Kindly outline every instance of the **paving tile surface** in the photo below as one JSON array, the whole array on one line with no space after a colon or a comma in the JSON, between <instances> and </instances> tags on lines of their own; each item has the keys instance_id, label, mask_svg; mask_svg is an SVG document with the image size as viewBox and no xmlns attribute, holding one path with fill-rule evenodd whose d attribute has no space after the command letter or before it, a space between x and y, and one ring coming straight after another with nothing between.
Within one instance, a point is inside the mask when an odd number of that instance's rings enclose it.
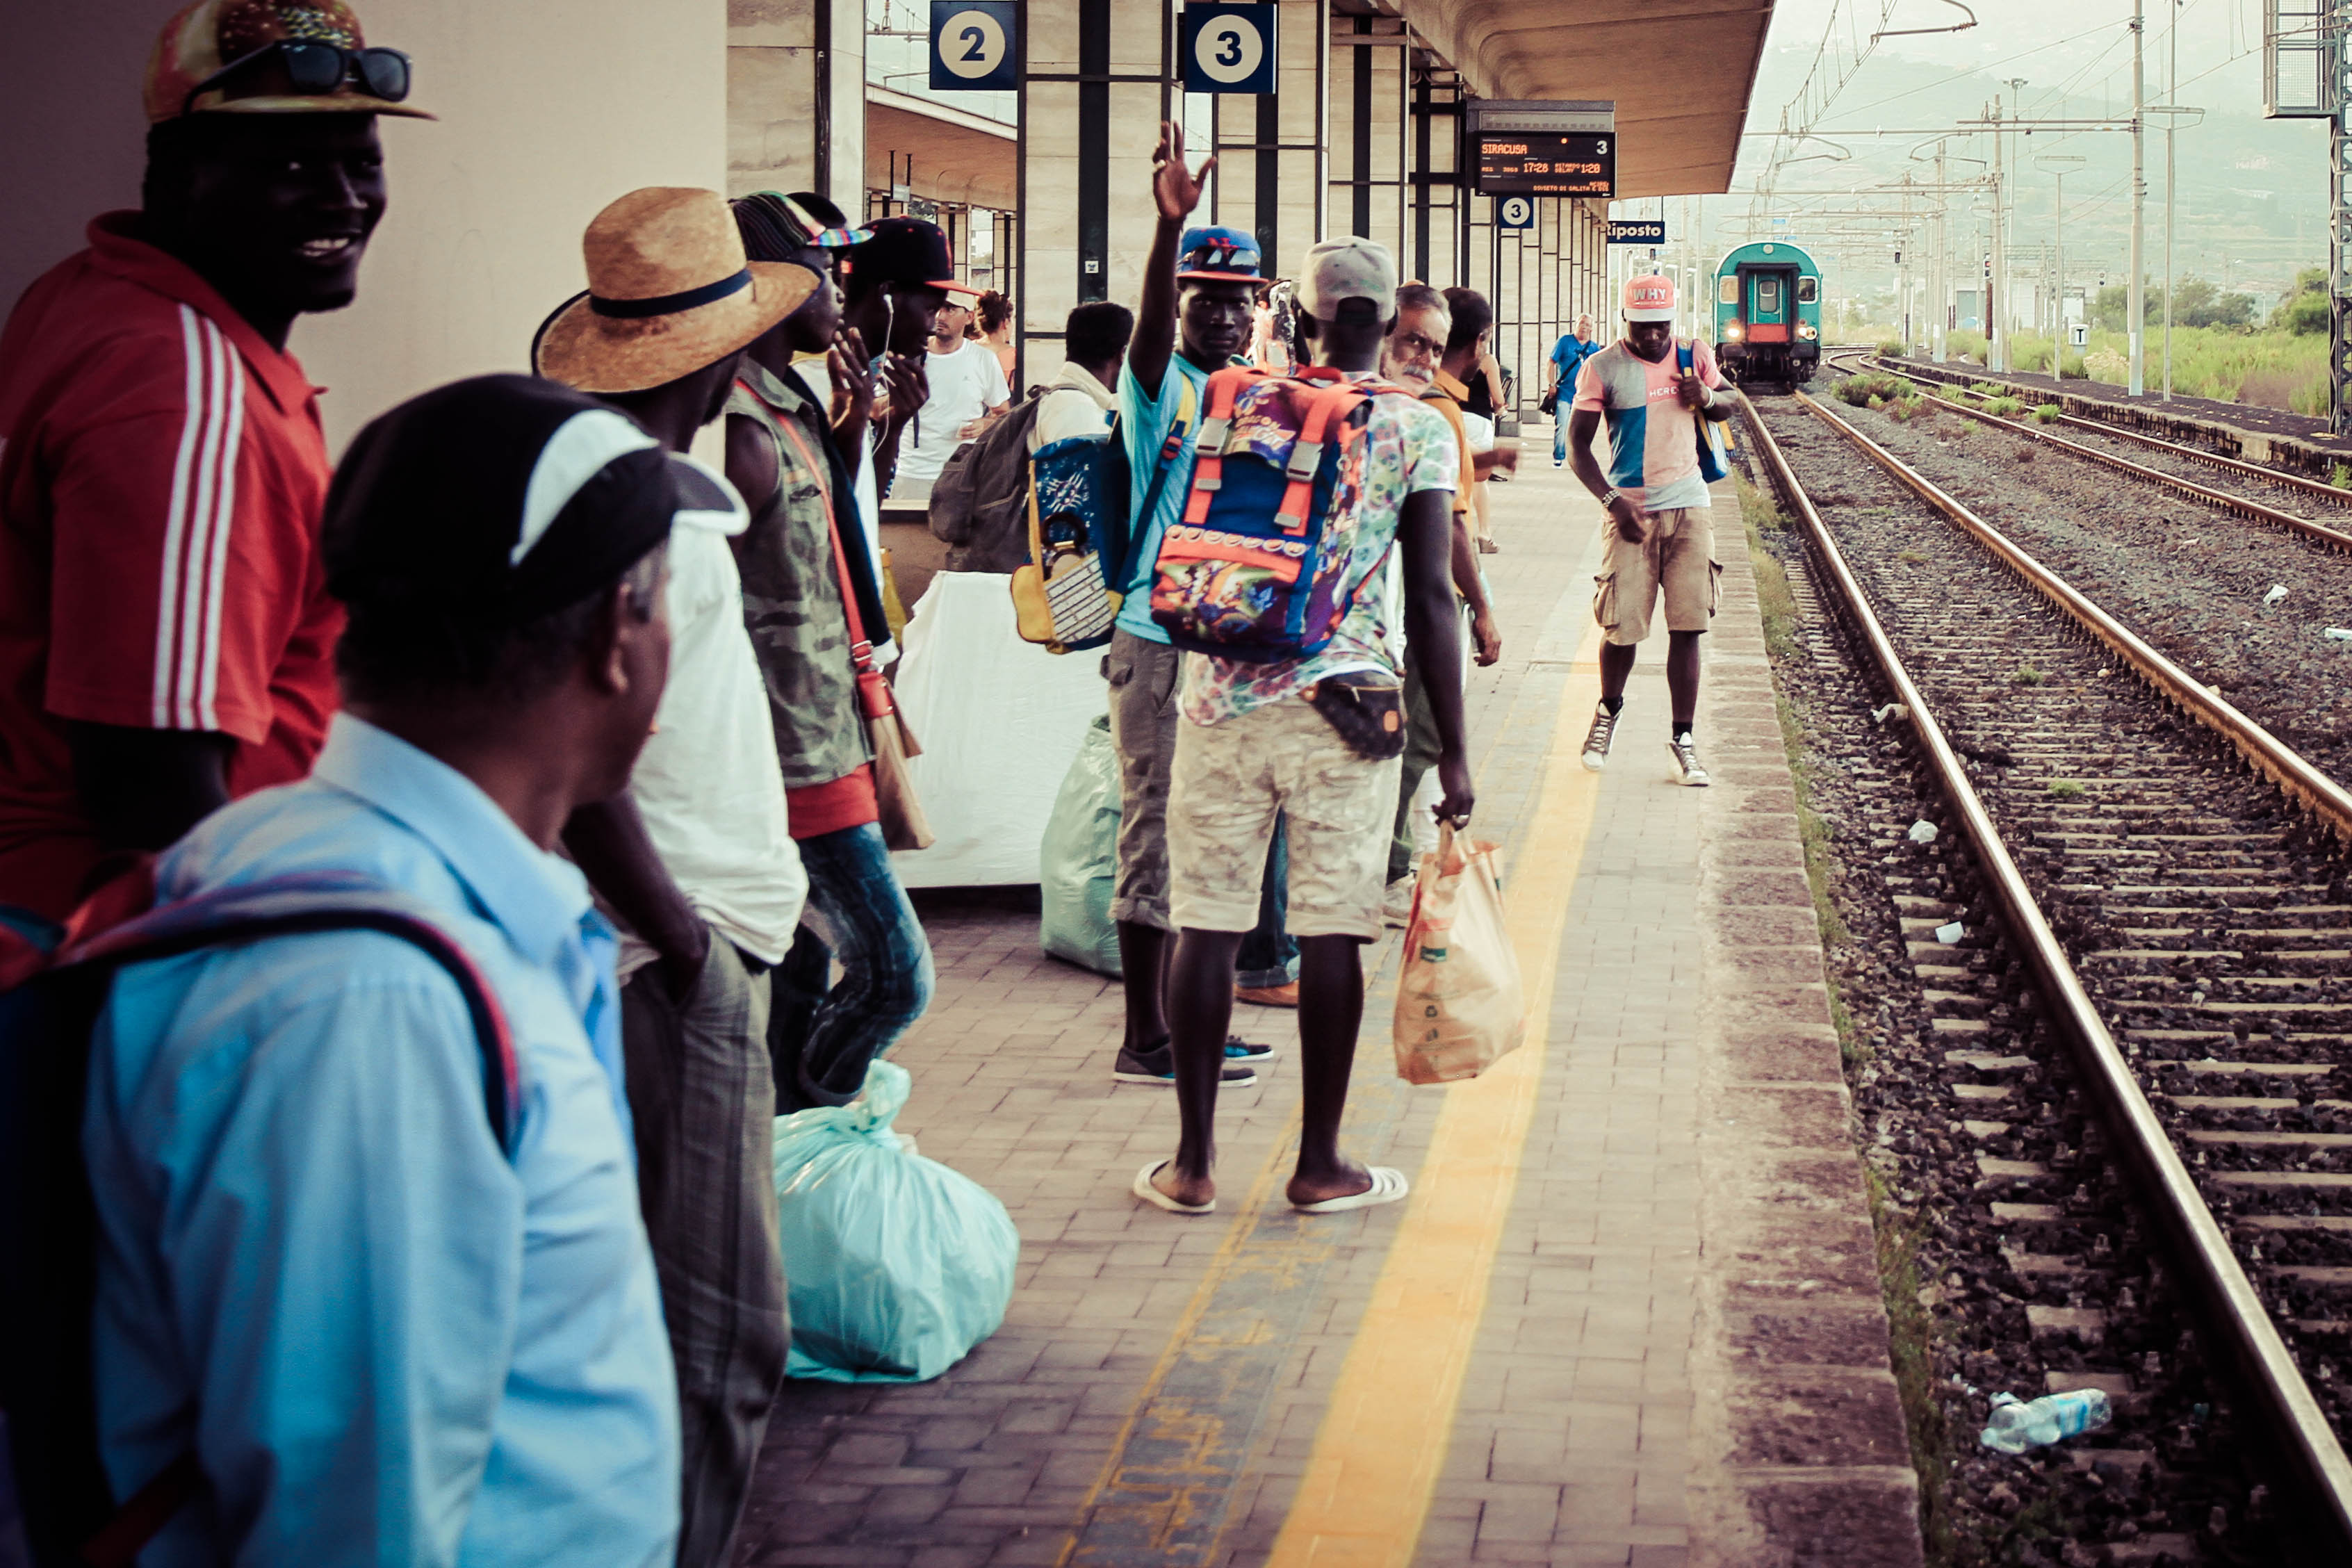
<instances>
[{"instance_id":1,"label":"paving tile surface","mask_svg":"<svg viewBox=\"0 0 2352 1568\"><path fill-rule=\"evenodd\" d=\"M1445 1444L1417 1563L1780 1562L1773 1521L1866 1519L1882 1540L1900 1537L1909 1472L1883 1451L1891 1387L1843 1110L1788 773L1780 752L1745 555L1727 485L1717 509L1727 595L1712 645L1701 743L1731 778L1706 793L1669 783L1662 638L1643 652L1563 925L1536 1110L1450 1432L1397 1432L1396 1442ZM1167 1091L1109 1080L1122 1016L1117 984L1039 954L1034 894L1012 890L923 897L940 972L938 1002L897 1053L916 1081L899 1128L1004 1200L1024 1241L1018 1286L1003 1330L941 1379L922 1386L788 1384L772 1420L738 1562L749 1564L1252 1564L1267 1560L1398 1226L1396 1208L1307 1219L1278 1203L1298 1103L1291 1015L1237 1007L1240 1032L1285 1047L1257 1085L1220 1100L1221 1214L1186 1220L1138 1205L1126 1190L1139 1167L1172 1151L1175 1111ZM1561 712L1589 619L1599 510L1546 457L1539 428L1519 480L1494 490L1502 554L1486 558L1507 643L1505 661L1469 685L1481 831L1513 850L1563 722L1580 736L1590 710ZM1376 946L1347 1135L1358 1156L1416 1169L1444 1092L1402 1086L1389 1058L1393 941ZM1829 1195L1808 1223L1841 1216L1850 1244L1836 1300L1788 1307L1754 1284L1727 1288L1710 1223L1729 1216L1740 1277L1762 1279L1801 1243L1756 1221L1790 1186L1805 1191L1809 1154ZM1819 1455L1762 1415L1792 1384L1730 1369L1738 1336L1811 1346L1810 1375L1861 1424L1837 1454ZM1734 1094L1771 1137L1775 1165L1717 1194L1707 1158L1750 1163L1752 1150L1711 1148L1702 1110Z\"/></svg>"}]
</instances>

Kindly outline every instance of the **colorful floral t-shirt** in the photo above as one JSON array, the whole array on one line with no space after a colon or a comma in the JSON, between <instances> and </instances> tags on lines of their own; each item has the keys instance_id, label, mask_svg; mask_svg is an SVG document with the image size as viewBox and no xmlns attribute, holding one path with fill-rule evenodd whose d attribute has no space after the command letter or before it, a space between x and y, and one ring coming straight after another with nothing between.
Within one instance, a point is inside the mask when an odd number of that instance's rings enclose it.
<instances>
[{"instance_id":1,"label":"colorful floral t-shirt","mask_svg":"<svg viewBox=\"0 0 2352 1568\"><path fill-rule=\"evenodd\" d=\"M1332 526L1348 531L1331 544L1346 552L1342 582L1354 591L1353 602L1326 647L1311 657L1276 663L1251 663L1186 654L1181 712L1192 722L1211 725L1285 699L1317 680L1350 670L1401 671L1403 647L1400 574L1390 567L1405 497L1424 490L1454 492L1460 481L1459 447L1450 426L1432 406L1404 393L1376 395L1364 436L1342 468L1331 505ZM1349 489L1360 490L1360 500L1350 500Z\"/></svg>"}]
</instances>

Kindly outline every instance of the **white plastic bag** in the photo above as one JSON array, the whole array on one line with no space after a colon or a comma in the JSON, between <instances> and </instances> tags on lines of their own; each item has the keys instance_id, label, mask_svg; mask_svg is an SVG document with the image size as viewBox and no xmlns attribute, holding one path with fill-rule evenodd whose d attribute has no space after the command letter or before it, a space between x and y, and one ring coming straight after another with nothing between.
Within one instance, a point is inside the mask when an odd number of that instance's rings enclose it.
<instances>
[{"instance_id":1,"label":"white plastic bag","mask_svg":"<svg viewBox=\"0 0 2352 1568\"><path fill-rule=\"evenodd\" d=\"M787 1376L843 1382L922 1382L939 1376L1000 1326L1012 1292L1021 1243L1002 1202L967 1177L915 1152L912 1142L889 1127L908 1098L910 1076L892 1062L871 1063L861 1097L845 1107L819 1107L775 1119L772 1145L781 1246L793 1328Z\"/></svg>"},{"instance_id":2,"label":"white plastic bag","mask_svg":"<svg viewBox=\"0 0 2352 1568\"><path fill-rule=\"evenodd\" d=\"M1525 1033L1524 1002L1516 955L1506 927L1496 844L1456 837L1451 823L1441 826L1438 848L1419 859L1413 910L1407 928L1394 1018L1394 1047L1400 1078L1419 1085L1473 1079L1521 1044Z\"/></svg>"}]
</instances>

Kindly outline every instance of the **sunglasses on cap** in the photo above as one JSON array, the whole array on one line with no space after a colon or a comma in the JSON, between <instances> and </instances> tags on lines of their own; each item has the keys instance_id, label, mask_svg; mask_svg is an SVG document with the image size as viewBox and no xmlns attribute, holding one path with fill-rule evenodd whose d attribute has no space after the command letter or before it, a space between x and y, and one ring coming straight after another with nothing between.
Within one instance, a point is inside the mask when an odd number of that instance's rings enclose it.
<instances>
[{"instance_id":1,"label":"sunglasses on cap","mask_svg":"<svg viewBox=\"0 0 2352 1568\"><path fill-rule=\"evenodd\" d=\"M183 115L193 112L195 99L264 58L275 58L284 71L290 92L305 96L330 96L348 82L356 81L368 96L388 102L403 101L411 89L411 60L404 52L387 47L348 48L322 42L289 39L272 42L227 64L193 87L184 101Z\"/></svg>"}]
</instances>

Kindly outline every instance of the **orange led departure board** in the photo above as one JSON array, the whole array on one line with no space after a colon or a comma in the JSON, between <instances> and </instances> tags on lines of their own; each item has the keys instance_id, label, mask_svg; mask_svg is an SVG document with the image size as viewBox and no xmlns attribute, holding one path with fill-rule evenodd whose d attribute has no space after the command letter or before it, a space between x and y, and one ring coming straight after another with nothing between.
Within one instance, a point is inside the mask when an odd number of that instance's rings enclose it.
<instances>
[{"instance_id":1,"label":"orange led departure board","mask_svg":"<svg viewBox=\"0 0 2352 1568\"><path fill-rule=\"evenodd\" d=\"M1475 189L1483 194L1613 197L1615 135L1536 132L1483 132L1475 137L1476 173Z\"/></svg>"}]
</instances>

